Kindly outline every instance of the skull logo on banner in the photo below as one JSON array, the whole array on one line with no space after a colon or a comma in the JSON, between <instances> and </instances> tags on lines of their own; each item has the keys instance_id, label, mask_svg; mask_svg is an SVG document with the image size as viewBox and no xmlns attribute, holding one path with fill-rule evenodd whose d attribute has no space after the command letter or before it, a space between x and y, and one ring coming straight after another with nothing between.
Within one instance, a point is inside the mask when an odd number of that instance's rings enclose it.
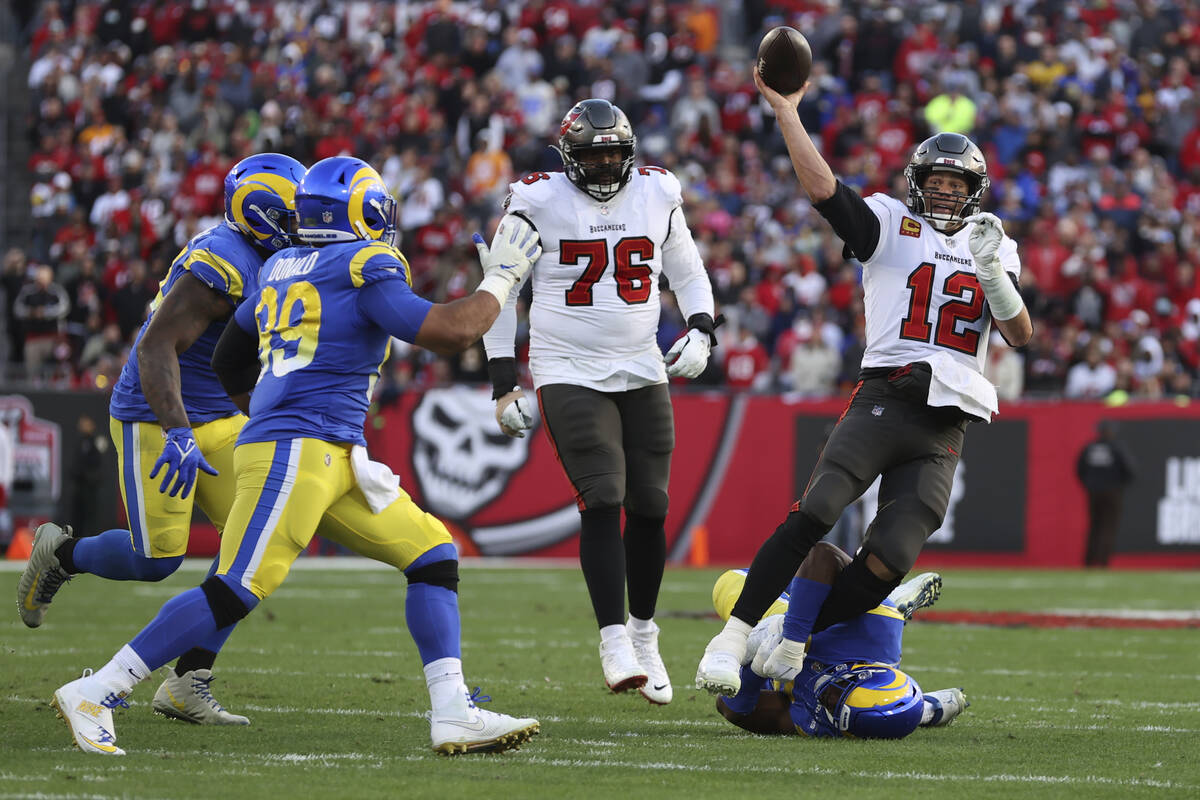
<instances>
[{"instance_id":1,"label":"skull logo on banner","mask_svg":"<svg viewBox=\"0 0 1200 800\"><path fill-rule=\"evenodd\" d=\"M414 440L413 463L427 510L450 519L464 520L499 496L513 473L526 461L531 437L511 438L501 433L494 419L494 404L488 391L456 388L428 390L412 414Z\"/></svg>"}]
</instances>

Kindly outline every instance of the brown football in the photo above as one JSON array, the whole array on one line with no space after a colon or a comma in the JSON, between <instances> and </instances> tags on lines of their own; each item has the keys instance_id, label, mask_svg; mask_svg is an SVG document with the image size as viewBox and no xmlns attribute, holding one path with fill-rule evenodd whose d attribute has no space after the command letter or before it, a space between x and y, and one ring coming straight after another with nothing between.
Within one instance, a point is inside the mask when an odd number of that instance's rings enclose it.
<instances>
[{"instance_id":1,"label":"brown football","mask_svg":"<svg viewBox=\"0 0 1200 800\"><path fill-rule=\"evenodd\" d=\"M788 26L781 26L773 29L764 36L758 48L756 68L767 86L782 94L787 95L798 91L809 77L812 61L811 48L805 37L798 31Z\"/></svg>"}]
</instances>

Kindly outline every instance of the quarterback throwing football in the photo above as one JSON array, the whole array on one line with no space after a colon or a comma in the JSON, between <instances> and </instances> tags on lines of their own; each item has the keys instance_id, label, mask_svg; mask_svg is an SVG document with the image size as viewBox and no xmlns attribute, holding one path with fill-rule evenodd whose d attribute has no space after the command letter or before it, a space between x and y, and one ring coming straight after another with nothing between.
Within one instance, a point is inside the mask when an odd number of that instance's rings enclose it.
<instances>
[{"instance_id":1,"label":"quarterback throwing football","mask_svg":"<svg viewBox=\"0 0 1200 800\"><path fill-rule=\"evenodd\" d=\"M856 557L836 578L815 619L789 619L781 641L764 664L767 677L790 680L801 671L808 635L868 611L887 597L913 565L927 537L942 525L968 420L989 420L998 408L995 389L982 375L992 320L1010 344L1021 347L1032 337L1032 324L1017 287L1020 266L1015 243L1005 236L1000 219L978 209L990 181L980 149L965 136L943 132L919 144L905 170L910 192L906 203L878 193L864 199L837 180L803 128L796 108L808 85L785 97L766 86L756 71L755 84L774 110L800 184L855 258L863 264L867 342L860 379L816 466L802 498L757 553L740 596L724 629L709 643L696 675L697 686L718 694L735 695L749 631L789 581L811 548L829 531L845 507L882 474L878 512Z\"/></svg>"},{"instance_id":2,"label":"quarterback throwing football","mask_svg":"<svg viewBox=\"0 0 1200 800\"><path fill-rule=\"evenodd\" d=\"M683 215L680 183L668 170L653 166L634 167L636 138L624 112L604 99L589 99L576 104L562 120L559 143L564 173L534 173L513 184L505 202L506 218L526 219L539 233L544 252L533 266L529 361L545 427L575 493L581 516L580 561L601 634L600 653L605 682L614 693L637 688L650 703L667 704L673 691L658 649L654 611L664 569L668 479L674 442L673 415L667 385L667 375L696 378L705 368L714 339L714 302L710 282ZM534 423L528 399L517 385L514 352L517 286L485 339L499 425L508 436L521 436ZM660 273L667 277L689 327L664 357L657 345ZM627 579L630 617L626 623L624 604ZM624 538L621 527L621 508L625 511Z\"/></svg>"}]
</instances>

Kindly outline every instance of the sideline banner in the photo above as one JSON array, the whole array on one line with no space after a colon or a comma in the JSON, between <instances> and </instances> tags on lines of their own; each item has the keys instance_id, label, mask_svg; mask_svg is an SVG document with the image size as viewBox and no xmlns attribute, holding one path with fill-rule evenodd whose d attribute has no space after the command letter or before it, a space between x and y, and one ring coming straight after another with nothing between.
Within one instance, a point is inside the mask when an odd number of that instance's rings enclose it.
<instances>
[{"instance_id":1,"label":"sideline banner","mask_svg":"<svg viewBox=\"0 0 1200 800\"><path fill-rule=\"evenodd\" d=\"M970 425L946 523L931 539L922 556L921 564L997 566L1073 566L1081 564L1087 523L1085 495L1075 476L1075 459L1101 419L1118 419L1121 438L1139 464L1139 481L1127 492L1115 566L1200 566L1200 405L1149 404L1110 408L1098 404L1032 403L1006 405L992 425ZM466 555L576 556L579 521L574 495L539 424L525 439L508 439L497 431L487 390L454 387L405 396L373 417L367 433L373 458L390 464L414 499L449 524ZM716 392L674 393L677 445L673 459L667 533L669 557L676 563L746 564L802 492L828 427L842 411L843 401L790 401L785 397ZM858 506L858 534L874 513L870 489Z\"/></svg>"}]
</instances>

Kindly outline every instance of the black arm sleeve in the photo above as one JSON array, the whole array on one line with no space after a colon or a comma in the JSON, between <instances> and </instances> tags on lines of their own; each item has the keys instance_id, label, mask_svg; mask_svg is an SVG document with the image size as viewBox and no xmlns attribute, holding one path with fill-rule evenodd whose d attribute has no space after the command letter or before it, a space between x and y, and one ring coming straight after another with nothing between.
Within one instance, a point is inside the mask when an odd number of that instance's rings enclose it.
<instances>
[{"instance_id":1,"label":"black arm sleeve","mask_svg":"<svg viewBox=\"0 0 1200 800\"><path fill-rule=\"evenodd\" d=\"M258 359L258 340L257 336L242 329L235 320L230 319L214 350L211 365L226 392L232 397L252 390L256 383L260 370Z\"/></svg>"},{"instance_id":2,"label":"black arm sleeve","mask_svg":"<svg viewBox=\"0 0 1200 800\"><path fill-rule=\"evenodd\" d=\"M843 241L849 254L861 261L866 261L874 254L880 238L880 228L879 219L859 194L845 185L839 179L834 193L831 197L814 205L815 209L830 223L835 232Z\"/></svg>"},{"instance_id":3,"label":"black arm sleeve","mask_svg":"<svg viewBox=\"0 0 1200 800\"><path fill-rule=\"evenodd\" d=\"M514 358L493 358L488 361L488 372L493 388L493 400L498 399L513 390L518 384L516 363Z\"/></svg>"}]
</instances>

